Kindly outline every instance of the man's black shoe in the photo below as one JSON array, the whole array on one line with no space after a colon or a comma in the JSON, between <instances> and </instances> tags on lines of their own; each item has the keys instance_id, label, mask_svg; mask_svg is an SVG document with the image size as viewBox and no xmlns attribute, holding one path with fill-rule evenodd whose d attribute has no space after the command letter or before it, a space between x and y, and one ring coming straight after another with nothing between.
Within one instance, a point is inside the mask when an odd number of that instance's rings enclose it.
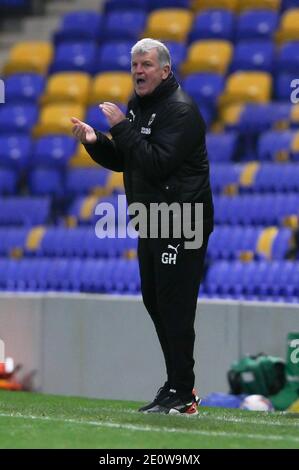
<instances>
[{"instance_id":1,"label":"man's black shoe","mask_svg":"<svg viewBox=\"0 0 299 470\"><path fill-rule=\"evenodd\" d=\"M151 407L148 406L146 410L142 411L145 413L155 413L177 415L194 416L198 415L198 405L200 404L200 400L193 389L192 393L192 397L186 400L180 397L176 392L176 391L171 389L165 397Z\"/></svg>"},{"instance_id":2,"label":"man's black shoe","mask_svg":"<svg viewBox=\"0 0 299 470\"><path fill-rule=\"evenodd\" d=\"M138 412L148 412L146 411L156 406L159 402L160 401L168 395L170 388L169 384L168 382L164 382L166 383L161 387L159 389L153 401L139 408Z\"/></svg>"}]
</instances>

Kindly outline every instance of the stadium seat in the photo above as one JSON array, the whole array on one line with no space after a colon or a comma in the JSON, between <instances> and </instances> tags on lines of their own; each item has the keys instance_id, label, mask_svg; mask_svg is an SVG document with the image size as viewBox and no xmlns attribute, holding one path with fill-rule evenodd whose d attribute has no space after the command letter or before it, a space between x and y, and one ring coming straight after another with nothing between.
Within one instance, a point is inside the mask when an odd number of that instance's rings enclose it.
<instances>
[{"instance_id":1,"label":"stadium seat","mask_svg":"<svg viewBox=\"0 0 299 470\"><path fill-rule=\"evenodd\" d=\"M111 12L109 12L105 15L103 27L101 31L101 41L122 40L130 40L135 42L139 38L141 34L144 29L146 21L146 13L142 10L137 9L131 10L125 9L127 10L114 10Z\"/></svg>"},{"instance_id":2,"label":"stadium seat","mask_svg":"<svg viewBox=\"0 0 299 470\"><path fill-rule=\"evenodd\" d=\"M102 44L97 55L96 60L94 64L94 73L98 73L106 71L123 71L130 72L131 66L131 50L134 44L134 41L115 41L106 42Z\"/></svg>"},{"instance_id":3,"label":"stadium seat","mask_svg":"<svg viewBox=\"0 0 299 470\"><path fill-rule=\"evenodd\" d=\"M245 70L253 70L270 72L271 74L273 68L274 54L274 46L272 41L257 40L249 39L251 40L241 41L236 44L233 57L230 68L230 72Z\"/></svg>"},{"instance_id":4,"label":"stadium seat","mask_svg":"<svg viewBox=\"0 0 299 470\"><path fill-rule=\"evenodd\" d=\"M299 8L294 8L285 11L282 15L280 23L279 28L276 33L276 39L280 44L285 42L294 41L299 41L299 31L298 27L299 17Z\"/></svg>"},{"instance_id":5,"label":"stadium seat","mask_svg":"<svg viewBox=\"0 0 299 470\"><path fill-rule=\"evenodd\" d=\"M8 195L15 194L17 185L17 174L12 169L4 168L0 167L0 194L3 195ZM2 158L1 160L1 165L2 163Z\"/></svg>"},{"instance_id":6,"label":"stadium seat","mask_svg":"<svg viewBox=\"0 0 299 470\"><path fill-rule=\"evenodd\" d=\"M44 104L66 102L80 104L84 105L87 101L91 84L91 80L88 74L83 72L68 72L62 73L62 72L53 75L48 79L45 92L40 101Z\"/></svg>"},{"instance_id":7,"label":"stadium seat","mask_svg":"<svg viewBox=\"0 0 299 470\"><path fill-rule=\"evenodd\" d=\"M248 10L240 14L236 27L236 38L239 40L244 40L253 39L257 40L262 39L271 39L273 36L277 27L279 17L277 12L266 9L264 10L257 9L259 10Z\"/></svg>"},{"instance_id":8,"label":"stadium seat","mask_svg":"<svg viewBox=\"0 0 299 470\"><path fill-rule=\"evenodd\" d=\"M231 165L216 163L218 164L211 165L211 185L213 193L217 194L218 193L225 193L226 188L232 185L237 185L239 181L240 175L243 166L237 165Z\"/></svg>"},{"instance_id":9,"label":"stadium seat","mask_svg":"<svg viewBox=\"0 0 299 470\"><path fill-rule=\"evenodd\" d=\"M269 101L272 89L272 79L271 75L265 72L249 71L251 72L236 72L232 74L227 78L225 91L221 97L219 98L221 106L236 103L255 102L264 103Z\"/></svg>"},{"instance_id":10,"label":"stadium seat","mask_svg":"<svg viewBox=\"0 0 299 470\"><path fill-rule=\"evenodd\" d=\"M64 196L64 184L63 177L60 171L55 169L41 168L36 168L30 172L28 180L29 189L31 194L39 196L48 195L52 195L58 197Z\"/></svg>"},{"instance_id":11,"label":"stadium seat","mask_svg":"<svg viewBox=\"0 0 299 470\"><path fill-rule=\"evenodd\" d=\"M21 103L29 102L33 103L37 101L44 89L45 83L45 78L41 75L33 73L19 73L8 76L5 81L5 90L6 102L11 104L16 102L20 104Z\"/></svg>"},{"instance_id":12,"label":"stadium seat","mask_svg":"<svg viewBox=\"0 0 299 470\"><path fill-rule=\"evenodd\" d=\"M290 95L292 90L291 88L291 84L294 79L294 73L290 73L282 72L277 71L277 73L275 77L274 88L274 93L275 99L282 100L290 100Z\"/></svg>"},{"instance_id":13,"label":"stadium seat","mask_svg":"<svg viewBox=\"0 0 299 470\"><path fill-rule=\"evenodd\" d=\"M171 57L171 63L172 71L176 74L178 75L180 70L181 65L184 61L186 57L187 53L187 48L185 44L181 42L171 41L164 41L164 43L167 47L169 50Z\"/></svg>"},{"instance_id":14,"label":"stadium seat","mask_svg":"<svg viewBox=\"0 0 299 470\"><path fill-rule=\"evenodd\" d=\"M291 73L295 76L299 69L299 40L295 41L283 43L279 51L279 55L278 55L276 68L279 73Z\"/></svg>"},{"instance_id":15,"label":"stadium seat","mask_svg":"<svg viewBox=\"0 0 299 470\"><path fill-rule=\"evenodd\" d=\"M29 136L25 135L11 134L4 135L0 135L0 161L1 167L9 167L13 169L18 171L26 169L29 164L32 146L32 142Z\"/></svg>"},{"instance_id":16,"label":"stadium seat","mask_svg":"<svg viewBox=\"0 0 299 470\"><path fill-rule=\"evenodd\" d=\"M92 87L89 99L89 104L98 104L103 101L109 101L121 103L126 104L133 90L132 81L130 73L122 72L107 72L105 73L101 73L95 76Z\"/></svg>"},{"instance_id":17,"label":"stadium seat","mask_svg":"<svg viewBox=\"0 0 299 470\"><path fill-rule=\"evenodd\" d=\"M218 96L222 93L224 86L224 79L222 75L210 73L194 73L189 75L183 80L182 85L184 89L195 101L199 106L204 105L211 107L215 107L217 103Z\"/></svg>"},{"instance_id":18,"label":"stadium seat","mask_svg":"<svg viewBox=\"0 0 299 470\"><path fill-rule=\"evenodd\" d=\"M207 133L206 138L206 142L208 154L209 159L211 163L223 163L231 161L234 159L236 152L238 139L238 135L233 132L225 132L221 133Z\"/></svg>"},{"instance_id":19,"label":"stadium seat","mask_svg":"<svg viewBox=\"0 0 299 470\"><path fill-rule=\"evenodd\" d=\"M10 51L7 63L4 66L3 71L4 75L8 75L18 73L29 73L31 72L41 74L45 74L47 71L53 55L53 49L51 43L35 41L17 43Z\"/></svg>"},{"instance_id":20,"label":"stadium seat","mask_svg":"<svg viewBox=\"0 0 299 470\"><path fill-rule=\"evenodd\" d=\"M183 74L188 74L196 72L208 72L225 74L230 63L233 50L231 43L224 40L202 40L193 42L189 47L187 53L187 59L182 65L181 69Z\"/></svg>"},{"instance_id":21,"label":"stadium seat","mask_svg":"<svg viewBox=\"0 0 299 470\"><path fill-rule=\"evenodd\" d=\"M299 190L299 167L295 164L290 163L290 164L285 163L283 164L263 163L260 167L256 175L254 183L252 190L255 192L275 192L279 193L284 192L294 192Z\"/></svg>"},{"instance_id":22,"label":"stadium seat","mask_svg":"<svg viewBox=\"0 0 299 470\"><path fill-rule=\"evenodd\" d=\"M26 134L30 131L37 121L38 117L38 108L36 104L29 103L23 104L12 104L6 103L1 105L0 110L0 133L21 133Z\"/></svg>"},{"instance_id":23,"label":"stadium seat","mask_svg":"<svg viewBox=\"0 0 299 470\"><path fill-rule=\"evenodd\" d=\"M227 115L223 114L223 120L225 124L229 124L229 128L233 129L244 134L258 134L272 128L277 129L288 127L291 119L292 105L287 102L271 102L267 103L249 103L242 106L242 109L237 118L234 122L225 122Z\"/></svg>"},{"instance_id":24,"label":"stadium seat","mask_svg":"<svg viewBox=\"0 0 299 470\"><path fill-rule=\"evenodd\" d=\"M239 0L191 0L191 5L193 10L196 12L204 10L213 9L223 9L231 11L237 11L238 1Z\"/></svg>"},{"instance_id":25,"label":"stadium seat","mask_svg":"<svg viewBox=\"0 0 299 470\"><path fill-rule=\"evenodd\" d=\"M54 59L49 68L49 73L55 73L65 71L74 71L85 72L91 75L94 71L94 64L98 52L98 48L95 42L78 40L75 42L65 42L58 45L55 51Z\"/></svg>"},{"instance_id":26,"label":"stadium seat","mask_svg":"<svg viewBox=\"0 0 299 470\"><path fill-rule=\"evenodd\" d=\"M233 13L227 10L206 10L196 15L194 20L193 25L188 38L189 43L202 39L223 39L229 41L233 39L234 31L234 25L235 19Z\"/></svg>"},{"instance_id":27,"label":"stadium seat","mask_svg":"<svg viewBox=\"0 0 299 470\"><path fill-rule=\"evenodd\" d=\"M87 10L83 10L79 11L76 11L65 14L62 19L61 25L58 31L55 32L54 37L54 41L56 45L61 42L70 41L78 41L87 40L96 41L99 37L101 28L101 24L102 18L100 14L95 11Z\"/></svg>"},{"instance_id":28,"label":"stadium seat","mask_svg":"<svg viewBox=\"0 0 299 470\"><path fill-rule=\"evenodd\" d=\"M267 10L279 11L281 3L281 0L239 0L238 4L238 8L239 12L245 11L248 10L260 9Z\"/></svg>"},{"instance_id":29,"label":"stadium seat","mask_svg":"<svg viewBox=\"0 0 299 470\"><path fill-rule=\"evenodd\" d=\"M5 226L12 225L40 225L45 223L48 219L50 215L50 199L46 197L34 197L25 196L21 197L11 197L3 199L0 199L0 224Z\"/></svg>"},{"instance_id":30,"label":"stadium seat","mask_svg":"<svg viewBox=\"0 0 299 470\"><path fill-rule=\"evenodd\" d=\"M40 137L44 136L48 134L57 134L72 135L72 124L70 120L71 117L74 116L81 120L84 120L85 110L83 106L79 104L67 103L69 102L63 103L57 103L45 105L41 110L38 124L34 127L33 133L35 137Z\"/></svg>"},{"instance_id":31,"label":"stadium seat","mask_svg":"<svg viewBox=\"0 0 299 470\"><path fill-rule=\"evenodd\" d=\"M29 229L20 227L16 228L6 227L0 227L0 256L4 256L11 257L18 253L23 252Z\"/></svg>"},{"instance_id":32,"label":"stadium seat","mask_svg":"<svg viewBox=\"0 0 299 470\"><path fill-rule=\"evenodd\" d=\"M32 166L44 167L65 168L73 155L75 155L77 144L77 140L73 137L61 135L51 135L42 137L36 140L33 149L31 162Z\"/></svg>"},{"instance_id":33,"label":"stadium seat","mask_svg":"<svg viewBox=\"0 0 299 470\"><path fill-rule=\"evenodd\" d=\"M271 130L261 134L258 143L257 152L258 150L258 157L260 160L281 161L286 161L290 159L291 153L292 144L294 137L294 132L290 130L282 131L271 131Z\"/></svg>"},{"instance_id":34,"label":"stadium seat","mask_svg":"<svg viewBox=\"0 0 299 470\"><path fill-rule=\"evenodd\" d=\"M190 0L150 0L149 3L149 9L152 10L164 8L184 8L186 9L190 7Z\"/></svg>"},{"instance_id":35,"label":"stadium seat","mask_svg":"<svg viewBox=\"0 0 299 470\"><path fill-rule=\"evenodd\" d=\"M149 14L145 31L143 33L143 37L150 37L162 40L163 41L178 41L180 42L185 41L190 31L193 19L191 11L184 9L158 9L160 10L155 10Z\"/></svg>"},{"instance_id":36,"label":"stadium seat","mask_svg":"<svg viewBox=\"0 0 299 470\"><path fill-rule=\"evenodd\" d=\"M100 190L103 195L106 190L106 186L108 178L110 172L107 170L98 166L98 168L74 168L69 170L66 176L66 190L68 194L73 195L79 195L91 193L95 193L95 191L98 195Z\"/></svg>"},{"instance_id":37,"label":"stadium seat","mask_svg":"<svg viewBox=\"0 0 299 470\"><path fill-rule=\"evenodd\" d=\"M125 9L123 10L134 9L138 9L142 10L146 12L148 10L149 6L149 0L109 0L105 2L104 7L104 11L107 12L112 12L110 11Z\"/></svg>"}]
</instances>

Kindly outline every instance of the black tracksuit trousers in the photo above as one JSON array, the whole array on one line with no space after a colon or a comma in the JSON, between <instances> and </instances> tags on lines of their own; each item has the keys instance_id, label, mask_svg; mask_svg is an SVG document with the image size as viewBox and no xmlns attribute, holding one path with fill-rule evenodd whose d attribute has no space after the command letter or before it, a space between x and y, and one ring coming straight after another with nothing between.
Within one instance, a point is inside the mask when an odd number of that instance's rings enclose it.
<instances>
[{"instance_id":1,"label":"black tracksuit trousers","mask_svg":"<svg viewBox=\"0 0 299 470\"><path fill-rule=\"evenodd\" d=\"M162 349L166 364L167 378L170 388L175 389L180 396L187 399L191 397L192 390L194 386L194 360L193 356L195 336L194 325L196 308L199 288L204 266L204 261L209 235L204 236L203 247L195 249L184 249L184 239L176 238L163 239L145 238L140 238L138 244L138 253L141 282L141 288L144 304L154 323Z\"/></svg>"}]
</instances>

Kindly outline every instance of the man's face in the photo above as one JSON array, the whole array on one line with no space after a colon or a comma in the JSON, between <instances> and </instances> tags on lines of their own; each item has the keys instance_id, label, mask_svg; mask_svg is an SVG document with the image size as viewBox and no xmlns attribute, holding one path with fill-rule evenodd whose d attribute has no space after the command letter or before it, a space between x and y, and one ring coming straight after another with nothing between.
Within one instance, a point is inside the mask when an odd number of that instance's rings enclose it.
<instances>
[{"instance_id":1,"label":"man's face","mask_svg":"<svg viewBox=\"0 0 299 470\"><path fill-rule=\"evenodd\" d=\"M156 48L154 48L149 51L143 54L135 54L132 58L131 70L134 84L134 88L138 96L143 97L143 96L151 94L155 89L169 74L170 69L169 64L161 68L158 59L158 52Z\"/></svg>"}]
</instances>

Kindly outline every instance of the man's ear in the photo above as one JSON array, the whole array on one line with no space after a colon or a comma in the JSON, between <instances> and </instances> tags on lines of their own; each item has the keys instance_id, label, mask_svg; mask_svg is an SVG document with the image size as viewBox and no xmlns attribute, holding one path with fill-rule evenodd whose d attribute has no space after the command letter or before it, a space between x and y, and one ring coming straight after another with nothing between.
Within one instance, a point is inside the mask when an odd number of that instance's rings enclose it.
<instances>
[{"instance_id":1,"label":"man's ear","mask_svg":"<svg viewBox=\"0 0 299 470\"><path fill-rule=\"evenodd\" d=\"M163 67L162 78L164 81L168 76L170 72L170 67L169 65L166 65Z\"/></svg>"}]
</instances>

